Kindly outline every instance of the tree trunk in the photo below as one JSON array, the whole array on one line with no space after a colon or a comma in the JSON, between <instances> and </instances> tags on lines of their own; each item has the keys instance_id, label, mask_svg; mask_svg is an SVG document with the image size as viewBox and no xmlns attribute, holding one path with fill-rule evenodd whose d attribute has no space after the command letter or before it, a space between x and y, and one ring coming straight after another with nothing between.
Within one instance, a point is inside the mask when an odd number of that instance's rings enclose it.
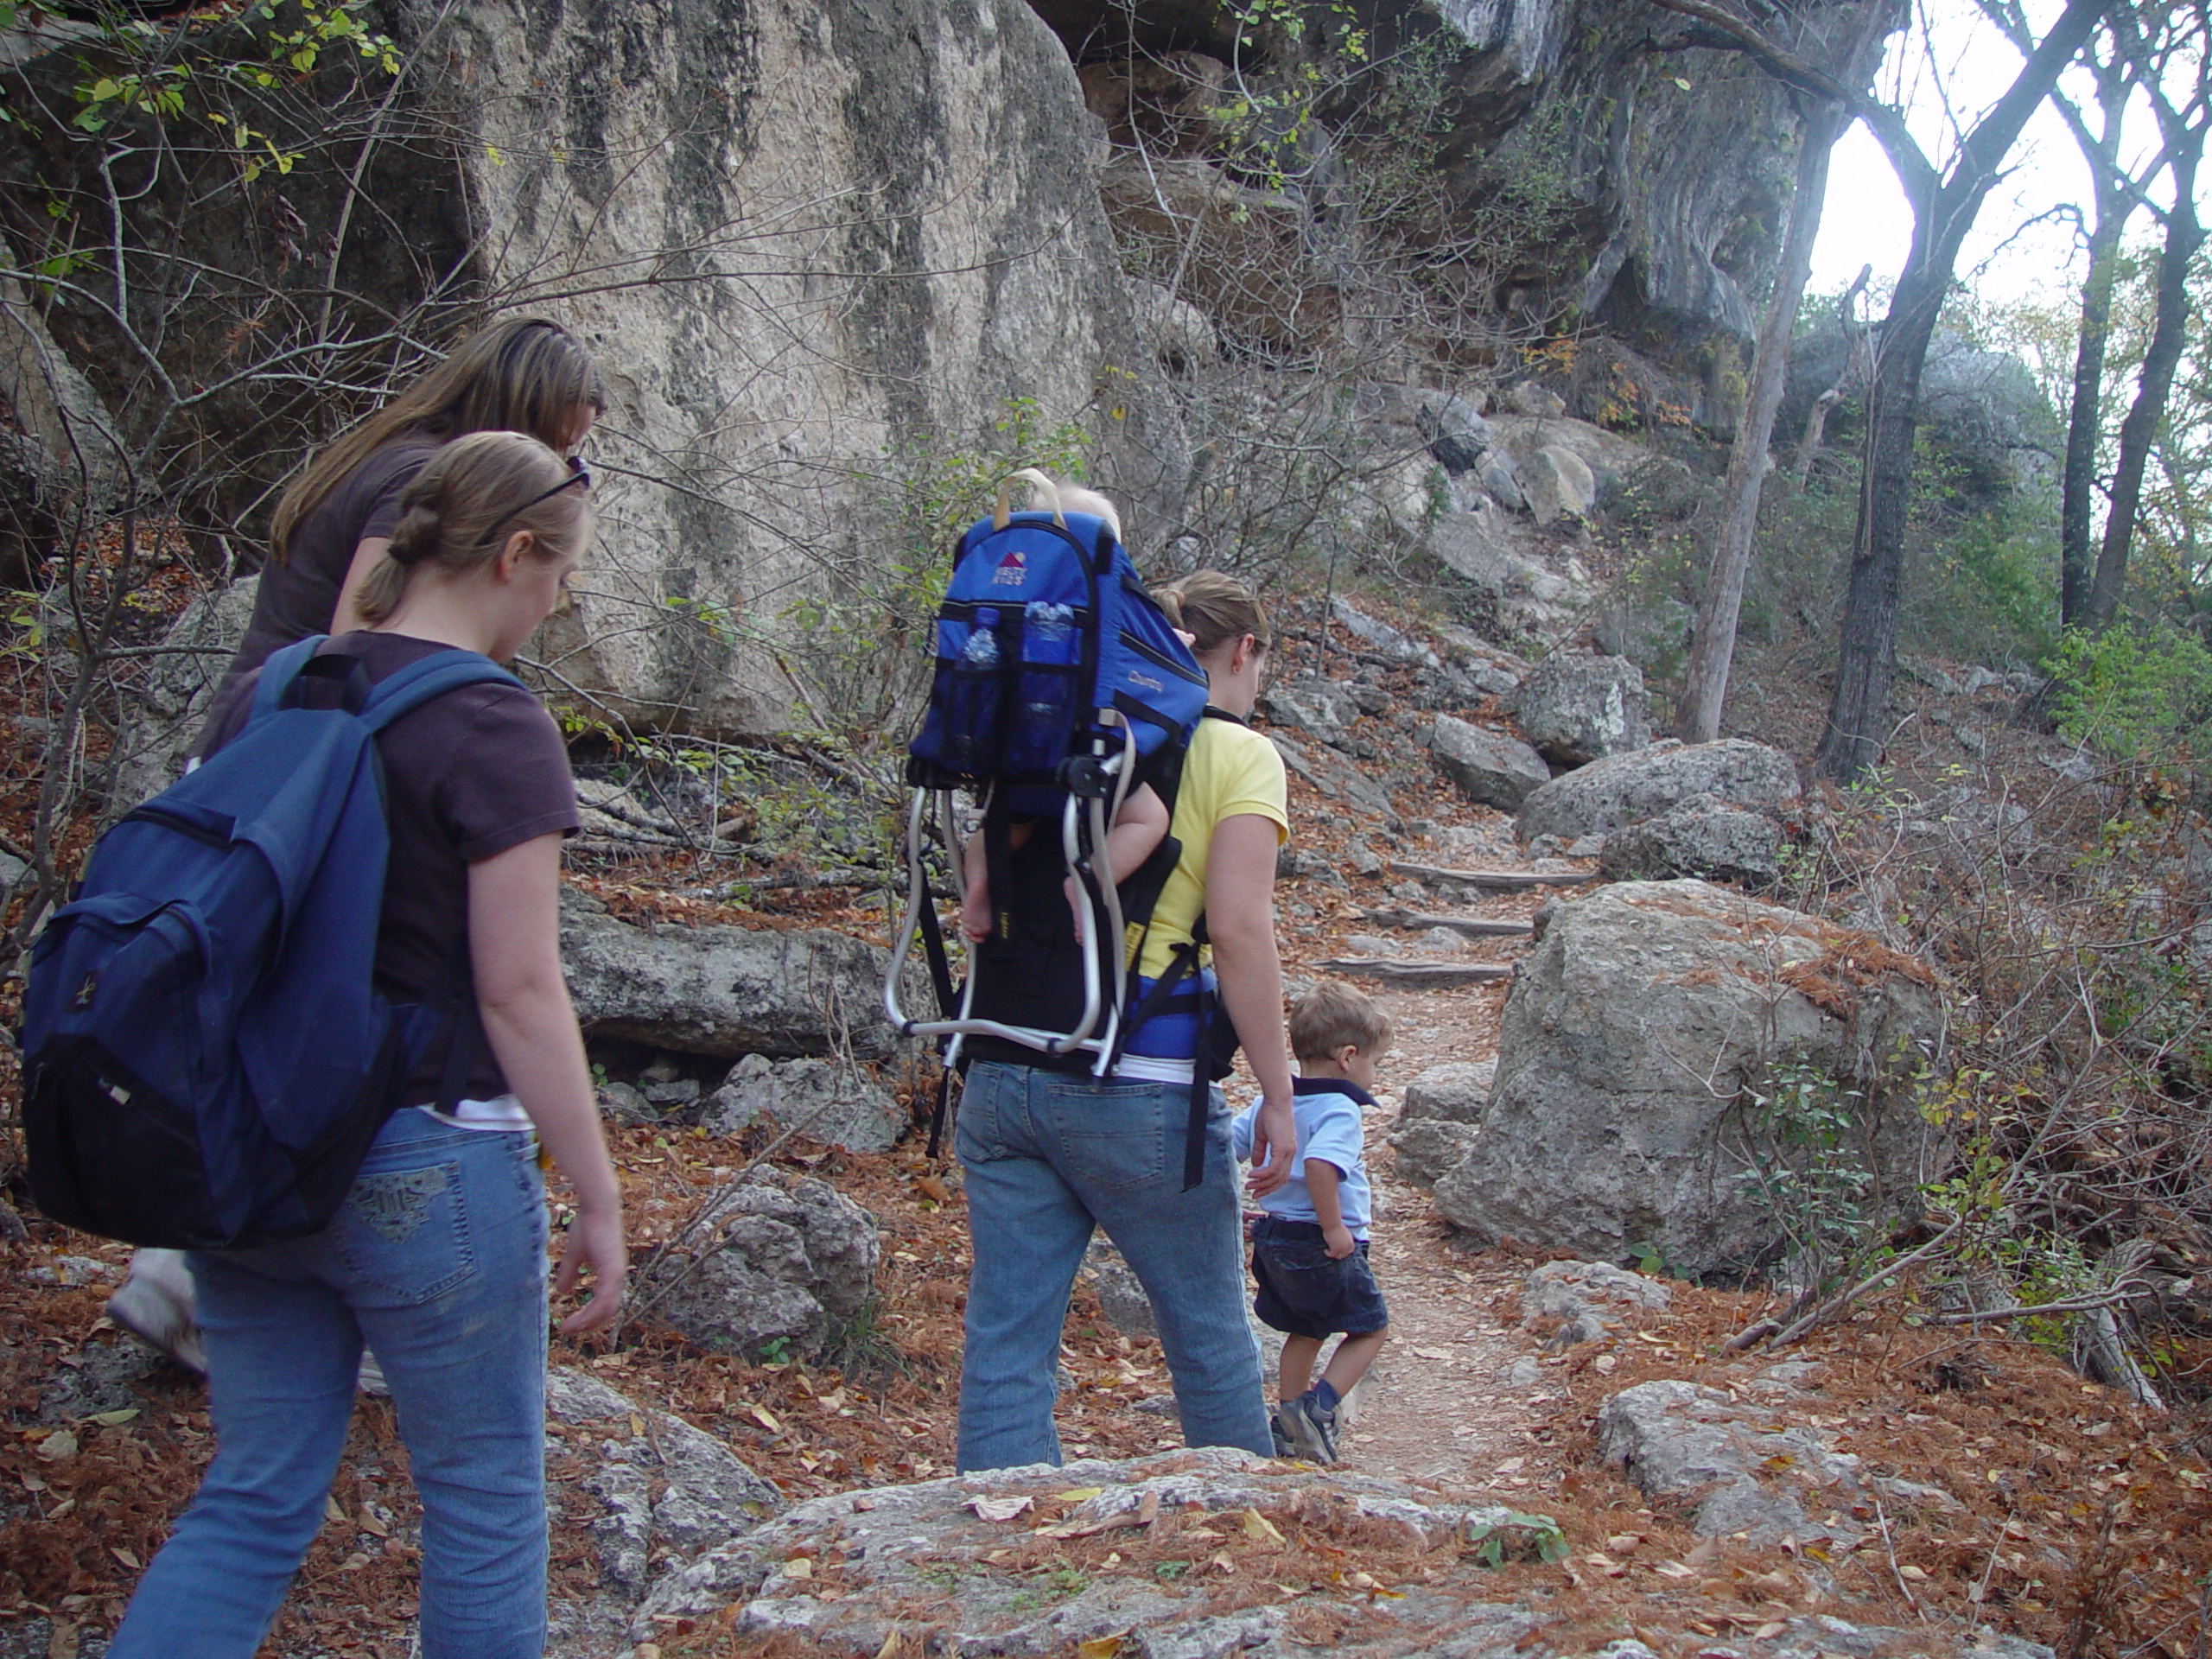
<instances>
[{"instance_id":1,"label":"tree trunk","mask_svg":"<svg viewBox=\"0 0 2212 1659\"><path fill-rule=\"evenodd\" d=\"M2171 165L2176 194L2158 264L2153 328L2139 376L2137 394L2122 424L2108 513L2087 602L2085 620L2093 629L2108 626L2116 615L2126 585L2127 566L2150 451L2164 417L2174 377L2187 341L2190 267L2207 238L2194 199L2195 179L2207 136L2202 126L2177 149Z\"/></svg>"},{"instance_id":2,"label":"tree trunk","mask_svg":"<svg viewBox=\"0 0 2212 1659\"><path fill-rule=\"evenodd\" d=\"M2111 0L2071 0L2005 93L1961 142L1949 174L1939 181L1923 155L1897 133L1877 133L1885 143L1909 146L1907 155L1892 154L1912 196L1916 219L1913 242L1892 300L1876 359L1866 467L1834 691L1814 763L1821 774L1840 782L1853 782L1878 760L1886 735L1886 697L1894 666L1897 625L1901 603L1918 388L1927 351L1962 244L2021 129L2087 39Z\"/></svg>"},{"instance_id":3,"label":"tree trunk","mask_svg":"<svg viewBox=\"0 0 2212 1659\"><path fill-rule=\"evenodd\" d=\"M1792 335L1820 226L1832 151L1849 118L1840 104L1819 104L1804 123L1785 237L1770 300L1757 344L1746 406L1733 440L1725 491L1725 509L1695 621L1682 698L1676 712L1673 730L1684 742L1707 743L1718 737L1764 474L1770 467L1769 443L1784 385Z\"/></svg>"},{"instance_id":4,"label":"tree trunk","mask_svg":"<svg viewBox=\"0 0 2212 1659\"><path fill-rule=\"evenodd\" d=\"M2110 187L2099 177L2097 217L2088 241L2089 266L2081 303L2080 327L2069 412L2061 510L2062 626L2079 626L2084 622L2091 582L2091 537L2097 443L2101 428L2102 384L2124 211L2116 211L2104 201Z\"/></svg>"},{"instance_id":5,"label":"tree trunk","mask_svg":"<svg viewBox=\"0 0 2212 1659\"><path fill-rule=\"evenodd\" d=\"M1854 779L1878 760L1887 734L1886 702L1894 668L1896 630L1903 597L1904 563L1920 378L1955 257L1955 247L1939 264L1910 262L1896 289L1876 356L1867 404L1867 442L1853 554L1848 576L1835 687L1815 762L1820 773L1843 782Z\"/></svg>"}]
</instances>

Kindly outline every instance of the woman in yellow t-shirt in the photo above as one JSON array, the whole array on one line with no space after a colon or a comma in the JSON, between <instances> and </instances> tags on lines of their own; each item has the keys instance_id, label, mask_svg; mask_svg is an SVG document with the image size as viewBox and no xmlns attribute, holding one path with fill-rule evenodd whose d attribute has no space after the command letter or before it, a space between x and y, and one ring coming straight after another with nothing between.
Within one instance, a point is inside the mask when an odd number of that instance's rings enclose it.
<instances>
[{"instance_id":1,"label":"woman in yellow t-shirt","mask_svg":"<svg viewBox=\"0 0 2212 1659\"><path fill-rule=\"evenodd\" d=\"M1186 1189L1184 1179L1193 1058L1147 1052L1141 1030L1110 1079L978 1057L963 1088L956 1141L964 1173L973 1245L960 1402L958 1463L963 1471L1061 1460L1052 1417L1058 1344L1074 1276L1095 1229L1103 1227L1145 1287L1155 1313L1187 1445L1236 1446L1264 1456L1274 1450L1257 1349L1247 1323L1238 1200L1222 1093L1211 1090L1201 1180ZM1170 831L1182 852L1154 911L1139 973L1156 976L1204 915L1220 999L1263 1093L1253 1143L1253 1191L1262 1194L1282 1184L1295 1151L1290 1062L1283 1032L1281 973L1274 931L1273 887L1277 850L1288 834L1284 764L1271 744L1243 723L1256 700L1272 634L1264 610L1243 582L1208 570L1155 593L1209 678L1210 717L1200 721L1185 760Z\"/></svg>"}]
</instances>

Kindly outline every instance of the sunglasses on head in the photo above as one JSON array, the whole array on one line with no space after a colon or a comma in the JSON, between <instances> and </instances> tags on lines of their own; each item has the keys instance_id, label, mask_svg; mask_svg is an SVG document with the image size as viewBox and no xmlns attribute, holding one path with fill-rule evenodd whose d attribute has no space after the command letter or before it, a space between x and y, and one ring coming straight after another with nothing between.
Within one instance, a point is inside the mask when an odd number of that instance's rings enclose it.
<instances>
[{"instance_id":1,"label":"sunglasses on head","mask_svg":"<svg viewBox=\"0 0 2212 1659\"><path fill-rule=\"evenodd\" d=\"M560 482L534 496L503 517L478 541L477 546L487 545L514 519L535 506L573 486L581 485L588 491L590 486L590 475L580 458L571 455L568 460L569 475Z\"/></svg>"}]
</instances>

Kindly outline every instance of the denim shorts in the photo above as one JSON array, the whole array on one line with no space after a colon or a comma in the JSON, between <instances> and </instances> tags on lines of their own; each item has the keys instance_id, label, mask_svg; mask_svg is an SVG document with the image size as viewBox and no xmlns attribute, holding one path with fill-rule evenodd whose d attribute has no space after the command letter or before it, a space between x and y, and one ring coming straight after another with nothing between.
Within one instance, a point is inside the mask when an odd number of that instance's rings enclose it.
<instances>
[{"instance_id":1,"label":"denim shorts","mask_svg":"<svg viewBox=\"0 0 2212 1659\"><path fill-rule=\"evenodd\" d=\"M1358 1240L1353 1253L1341 1259L1331 1259L1319 1224L1284 1220L1268 1215L1253 1224L1252 1269L1257 1287L1253 1309L1262 1324L1287 1334L1319 1339L1335 1333L1360 1337L1382 1330L1388 1324L1387 1307L1369 1262L1369 1241Z\"/></svg>"}]
</instances>

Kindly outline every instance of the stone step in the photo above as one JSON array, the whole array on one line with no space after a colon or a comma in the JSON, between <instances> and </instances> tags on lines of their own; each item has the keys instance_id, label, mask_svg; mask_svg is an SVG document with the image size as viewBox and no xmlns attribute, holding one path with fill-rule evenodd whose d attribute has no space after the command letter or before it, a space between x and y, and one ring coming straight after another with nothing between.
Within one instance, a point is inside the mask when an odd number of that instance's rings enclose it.
<instances>
[{"instance_id":1,"label":"stone step","mask_svg":"<svg viewBox=\"0 0 2212 1659\"><path fill-rule=\"evenodd\" d=\"M1364 958L1332 958L1313 964L1320 971L1347 977L1371 979L1402 987L1418 988L1440 988L1474 983L1493 982L1510 977L1514 970L1512 963L1391 960Z\"/></svg>"},{"instance_id":2,"label":"stone step","mask_svg":"<svg viewBox=\"0 0 2212 1659\"><path fill-rule=\"evenodd\" d=\"M1492 918L1447 914L1432 914L1399 907L1368 908L1363 913L1366 918L1384 926L1408 931L1423 931L1440 927L1471 938L1525 938L1533 935L1533 923L1524 919Z\"/></svg>"},{"instance_id":3,"label":"stone step","mask_svg":"<svg viewBox=\"0 0 2212 1659\"><path fill-rule=\"evenodd\" d=\"M1595 873L1558 873L1522 870L1463 870L1392 861L1389 868L1395 874L1433 883L1479 887L1497 891L1519 891L1546 887L1567 887L1586 884L1598 879Z\"/></svg>"}]
</instances>

